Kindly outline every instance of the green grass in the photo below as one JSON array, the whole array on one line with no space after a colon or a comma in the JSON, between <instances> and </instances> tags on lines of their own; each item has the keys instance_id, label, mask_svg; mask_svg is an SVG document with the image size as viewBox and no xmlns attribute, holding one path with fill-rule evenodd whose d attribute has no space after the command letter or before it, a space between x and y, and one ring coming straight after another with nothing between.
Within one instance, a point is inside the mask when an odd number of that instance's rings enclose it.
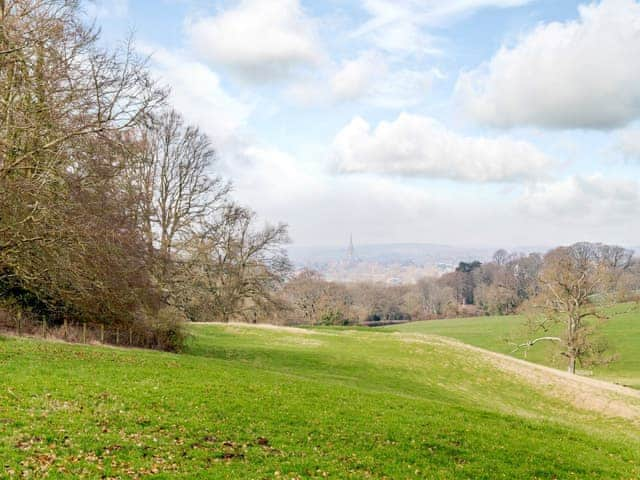
<instances>
[{"instance_id":1,"label":"green grass","mask_svg":"<svg viewBox=\"0 0 640 480\"><path fill-rule=\"evenodd\" d=\"M334 478L419 479L640 479L640 425L637 421L573 407L558 393L497 368L484 356L434 338L407 333L335 329L308 331L248 327L202 325L193 328L194 337L187 353L179 355L146 351L74 345L15 338L0 340L0 477L63 478L134 478L150 475L155 478L254 479ZM640 409L640 399L617 399L635 409Z\"/></svg>"},{"instance_id":2,"label":"green grass","mask_svg":"<svg viewBox=\"0 0 640 480\"><path fill-rule=\"evenodd\" d=\"M511 354L513 346L510 342L520 343L536 336L527 329L525 316L504 316L480 317L416 322L393 327L388 329L400 332L407 332L441 335L454 338L466 343L501 353ZM640 306L632 303L615 305L606 311L609 319L599 326L599 334L607 339L611 353L616 355L616 360L605 365L585 367L584 374L589 374L599 378L640 389ZM567 361L557 351L556 344L541 342L525 353L522 349L512 356L564 370Z\"/></svg>"}]
</instances>

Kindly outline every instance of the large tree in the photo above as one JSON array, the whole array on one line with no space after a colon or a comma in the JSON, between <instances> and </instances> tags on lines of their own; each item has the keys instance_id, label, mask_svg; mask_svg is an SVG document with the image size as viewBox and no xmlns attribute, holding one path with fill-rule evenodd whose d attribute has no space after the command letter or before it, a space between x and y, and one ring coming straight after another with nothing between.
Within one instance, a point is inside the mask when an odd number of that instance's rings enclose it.
<instances>
[{"instance_id":1,"label":"large tree","mask_svg":"<svg viewBox=\"0 0 640 480\"><path fill-rule=\"evenodd\" d=\"M299 273L286 284L282 292L285 300L291 307L287 311L290 323L303 323L308 325L327 324L344 324L354 319L353 298L346 284L326 281L317 271L305 269Z\"/></svg>"},{"instance_id":2,"label":"large tree","mask_svg":"<svg viewBox=\"0 0 640 480\"><path fill-rule=\"evenodd\" d=\"M183 258L177 259L174 274L176 289L173 301L193 320L216 320L226 322L235 320L256 322L260 316L266 316L284 307L275 293L289 276L292 267L283 246L289 241L286 224L268 225L258 229L255 224L255 214L247 209L230 203L216 216L209 219L201 232L196 232L186 244Z\"/></svg>"},{"instance_id":3,"label":"large tree","mask_svg":"<svg viewBox=\"0 0 640 480\"><path fill-rule=\"evenodd\" d=\"M100 47L98 31L85 24L80 0L0 0L0 302L9 297L24 307L40 309L59 320L138 324L167 317L168 306L185 291L206 293L214 300L207 312L225 319L246 318L275 304L272 290L278 288L290 266L280 247L286 239L286 226L255 228L252 212L229 204L229 184L210 172L216 155L208 137L196 127L187 125L166 103L166 92L151 80L145 59L137 56L130 40L116 51Z\"/></svg>"},{"instance_id":4,"label":"large tree","mask_svg":"<svg viewBox=\"0 0 640 480\"><path fill-rule=\"evenodd\" d=\"M183 240L211 217L215 215L225 202L230 189L230 184L212 173L215 151L209 137L195 126L187 125L179 113L170 109L154 115L153 121L140 130L139 148L136 158L132 161L130 174L140 191L140 209L143 226L150 249L157 249L161 256L168 259L174 253L176 240Z\"/></svg>"},{"instance_id":5,"label":"large tree","mask_svg":"<svg viewBox=\"0 0 640 480\"><path fill-rule=\"evenodd\" d=\"M148 121L153 110L164 101L165 93L150 78L143 59L135 54L131 42L112 52L99 46L98 33L84 24L79 2L74 0L4 0L0 7L0 297L11 297L30 309L39 309L53 320L69 319L105 323L131 323L154 315L157 304L142 234L131 212L136 208L124 168L129 159L132 131Z\"/></svg>"},{"instance_id":6,"label":"large tree","mask_svg":"<svg viewBox=\"0 0 640 480\"><path fill-rule=\"evenodd\" d=\"M599 244L579 243L566 247L556 248L545 255L544 262L539 274L539 292L532 302L537 315L533 323L534 329L544 333L540 336L517 346L520 348L529 348L539 342L550 341L558 343L561 348L561 354L567 358L568 372L575 373L577 362L597 361L604 352L604 345L594 340L595 325L593 321L606 319L602 308L613 299L618 280L623 272L630 266L633 252L621 247ZM555 335L554 325L563 326L561 334Z\"/></svg>"},{"instance_id":7,"label":"large tree","mask_svg":"<svg viewBox=\"0 0 640 480\"><path fill-rule=\"evenodd\" d=\"M0 263L11 269L23 268L17 263L35 249L50 249L52 256L62 246L73 242L77 236L64 229L64 210L59 208L60 203L68 203L71 193L68 180L84 168L82 164L89 150L103 149L107 143L110 149L121 148L126 142L125 132L146 120L152 109L164 99L164 92L153 84L145 67L145 61L135 55L131 42L118 51L105 51L99 47L97 33L83 24L78 0L6 0L0 3L0 183L2 216L0 220ZM102 158L106 162L113 161L113 155Z\"/></svg>"}]
</instances>

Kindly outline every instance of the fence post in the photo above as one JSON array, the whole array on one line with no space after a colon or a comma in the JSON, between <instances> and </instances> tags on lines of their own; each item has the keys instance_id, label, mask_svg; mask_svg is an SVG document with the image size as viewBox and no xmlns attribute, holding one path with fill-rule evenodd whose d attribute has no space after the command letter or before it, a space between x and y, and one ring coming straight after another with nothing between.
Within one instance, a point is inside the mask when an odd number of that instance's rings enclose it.
<instances>
[{"instance_id":1,"label":"fence post","mask_svg":"<svg viewBox=\"0 0 640 480\"><path fill-rule=\"evenodd\" d=\"M42 337L45 338L46 338L46 318L44 315L42 318Z\"/></svg>"},{"instance_id":2,"label":"fence post","mask_svg":"<svg viewBox=\"0 0 640 480\"><path fill-rule=\"evenodd\" d=\"M132 328L129 328L129 345L131 346L133 343L133 335Z\"/></svg>"},{"instance_id":3,"label":"fence post","mask_svg":"<svg viewBox=\"0 0 640 480\"><path fill-rule=\"evenodd\" d=\"M116 331L116 345L120 344L119 343L119 328L117 328Z\"/></svg>"},{"instance_id":4,"label":"fence post","mask_svg":"<svg viewBox=\"0 0 640 480\"><path fill-rule=\"evenodd\" d=\"M83 322L83 343L86 344L87 342L87 327L86 322Z\"/></svg>"},{"instance_id":5,"label":"fence post","mask_svg":"<svg viewBox=\"0 0 640 480\"><path fill-rule=\"evenodd\" d=\"M21 334L21 322L22 312L20 311L18 311L16 316L17 322L17 333L19 337Z\"/></svg>"},{"instance_id":6,"label":"fence post","mask_svg":"<svg viewBox=\"0 0 640 480\"><path fill-rule=\"evenodd\" d=\"M65 317L64 322L64 326L63 324L64 332L64 338L67 339L68 335L68 321Z\"/></svg>"},{"instance_id":7,"label":"fence post","mask_svg":"<svg viewBox=\"0 0 640 480\"><path fill-rule=\"evenodd\" d=\"M101 343L104 343L104 324L101 324L101 335L100 339Z\"/></svg>"}]
</instances>

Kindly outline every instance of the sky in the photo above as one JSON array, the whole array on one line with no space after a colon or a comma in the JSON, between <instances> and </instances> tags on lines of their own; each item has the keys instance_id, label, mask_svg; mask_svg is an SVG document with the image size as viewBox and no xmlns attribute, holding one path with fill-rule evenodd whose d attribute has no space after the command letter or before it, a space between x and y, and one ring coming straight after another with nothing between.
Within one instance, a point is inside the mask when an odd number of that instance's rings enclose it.
<instances>
[{"instance_id":1,"label":"sky","mask_svg":"<svg viewBox=\"0 0 640 480\"><path fill-rule=\"evenodd\" d=\"M234 199L256 211L261 222L287 222L294 245L346 245L351 233L356 244L429 243L468 246L552 246L586 240L640 246L640 3L635 0L319 0L87 0L86 12L102 30L102 42L115 47L133 31L138 52L150 56L150 69L159 82L170 87L172 105L211 137L218 154L214 171L234 181Z\"/></svg>"}]
</instances>

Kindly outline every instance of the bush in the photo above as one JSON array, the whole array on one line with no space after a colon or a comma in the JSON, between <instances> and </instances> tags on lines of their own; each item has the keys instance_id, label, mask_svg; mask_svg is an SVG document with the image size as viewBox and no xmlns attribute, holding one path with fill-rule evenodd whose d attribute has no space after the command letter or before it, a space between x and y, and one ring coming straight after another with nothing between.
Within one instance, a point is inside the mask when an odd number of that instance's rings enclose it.
<instances>
[{"instance_id":1,"label":"bush","mask_svg":"<svg viewBox=\"0 0 640 480\"><path fill-rule=\"evenodd\" d=\"M181 311L173 307L165 307L159 311L156 323L147 327L148 330L154 333L155 337L155 346L151 348L156 348L167 351L176 352L182 351L185 345L188 336L185 328L186 318Z\"/></svg>"}]
</instances>

